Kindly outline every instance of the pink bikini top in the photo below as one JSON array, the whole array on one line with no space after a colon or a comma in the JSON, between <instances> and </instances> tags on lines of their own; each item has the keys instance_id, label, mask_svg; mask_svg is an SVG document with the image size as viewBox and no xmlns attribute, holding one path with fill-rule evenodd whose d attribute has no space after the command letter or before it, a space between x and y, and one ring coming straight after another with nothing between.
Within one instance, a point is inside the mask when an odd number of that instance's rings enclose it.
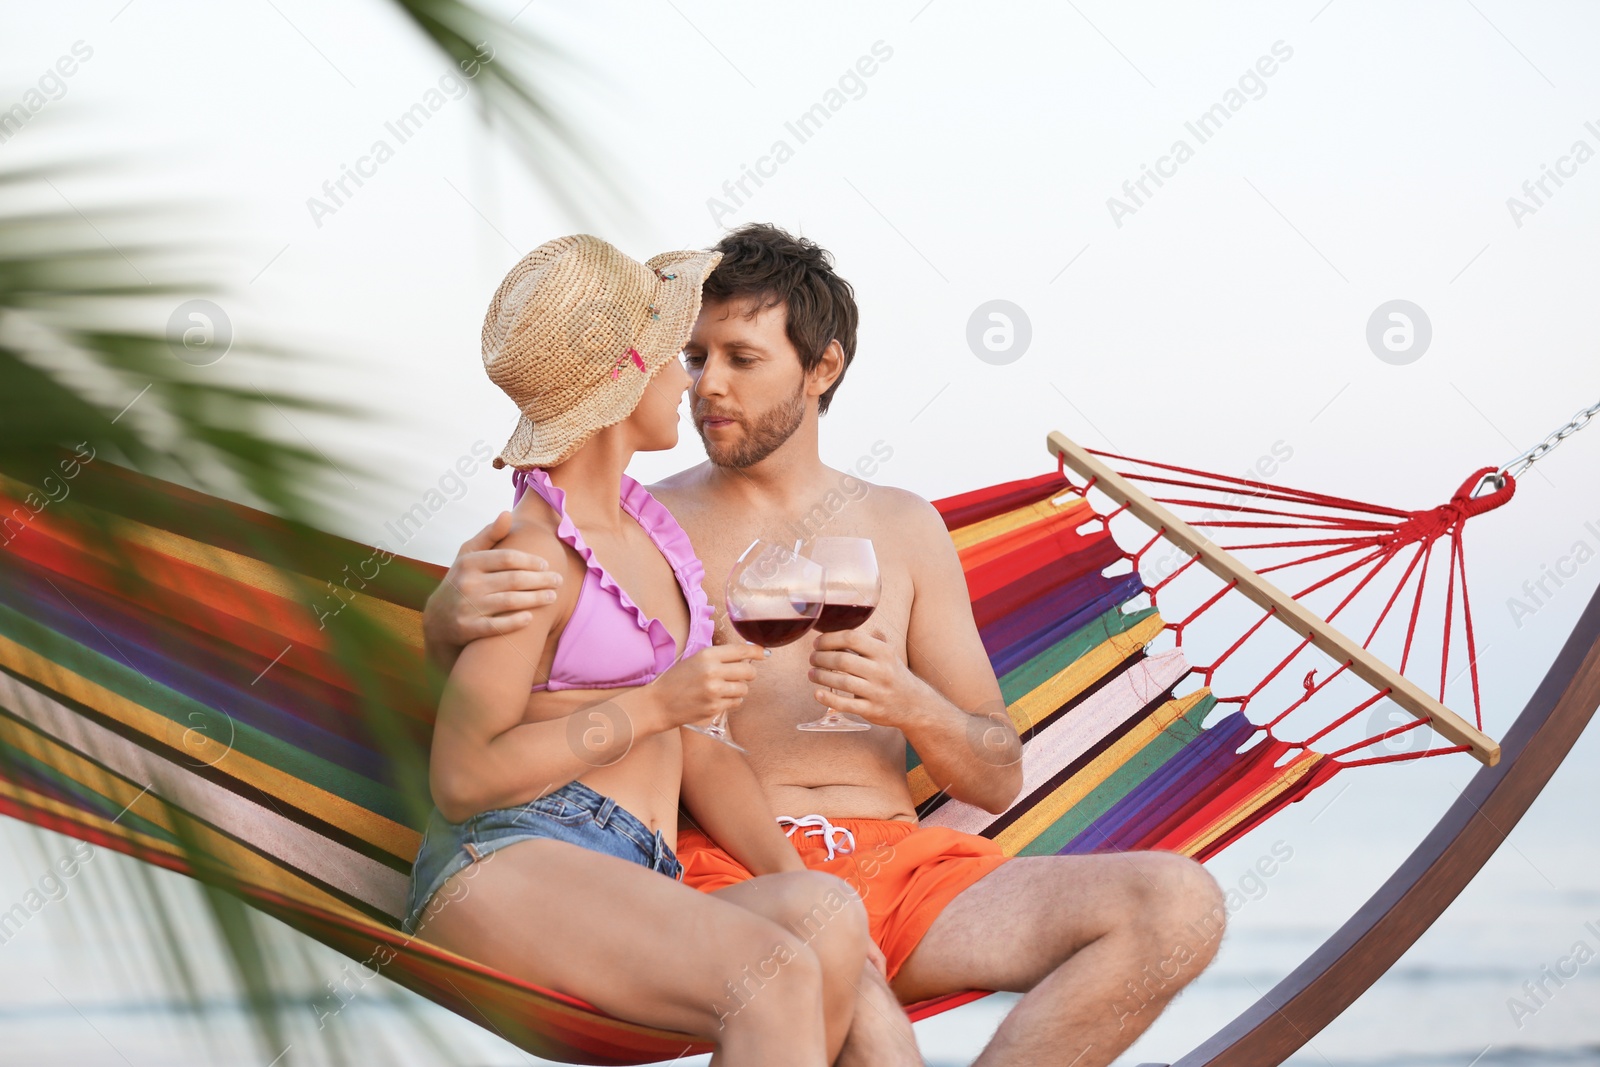
<instances>
[{"instance_id":1,"label":"pink bikini top","mask_svg":"<svg viewBox=\"0 0 1600 1067\"><path fill-rule=\"evenodd\" d=\"M631 687L646 684L670 667L678 658L675 640L660 620L649 618L596 560L565 509L565 492L551 482L545 469L514 470L515 502L531 487L559 514L558 537L581 555L587 568L575 607L558 642L547 684L533 684L532 691ZM704 570L686 534L668 510L637 481L622 474L620 505L644 530L670 564L689 606L690 622L683 659L712 644L715 614L702 589Z\"/></svg>"}]
</instances>

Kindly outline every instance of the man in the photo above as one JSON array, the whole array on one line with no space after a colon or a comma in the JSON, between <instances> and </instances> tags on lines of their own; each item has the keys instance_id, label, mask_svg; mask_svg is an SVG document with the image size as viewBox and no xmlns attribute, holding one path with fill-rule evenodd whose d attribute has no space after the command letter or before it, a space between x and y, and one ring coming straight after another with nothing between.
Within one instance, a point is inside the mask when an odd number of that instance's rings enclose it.
<instances>
[{"instance_id":1,"label":"man","mask_svg":"<svg viewBox=\"0 0 1600 1067\"><path fill-rule=\"evenodd\" d=\"M853 294L822 248L770 226L752 225L730 233L716 247L724 257L705 285L703 307L683 356L692 378L691 411L709 460L648 487L686 529L705 567L706 593L720 607L726 575L742 550L757 537L791 544L797 527L813 536L870 537L884 579L880 604L865 626L774 649L731 723L766 796L807 865L846 877L862 894L886 962L888 990L864 977L862 1002L840 1063L920 1063L900 1004L974 988L1025 993L981 1055L978 1064L1108 1064L1214 956L1225 911L1216 881L1199 864L1171 852L1004 859L990 840L941 828L919 828L904 772L904 746L911 743L935 782L953 797L999 814L1021 789L1020 746L977 631L957 553L935 508L909 491L862 482L819 461L818 426L855 354L857 315ZM500 522L466 543L424 615L430 650L444 664L469 640L525 624L525 612L558 580L543 560L493 549ZM754 874L689 826L678 835L686 883L710 891ZM795 729L828 707L873 724L862 732L818 734ZM739 641L719 609L718 642ZM722 745L717 758L740 761L738 750Z\"/></svg>"}]
</instances>

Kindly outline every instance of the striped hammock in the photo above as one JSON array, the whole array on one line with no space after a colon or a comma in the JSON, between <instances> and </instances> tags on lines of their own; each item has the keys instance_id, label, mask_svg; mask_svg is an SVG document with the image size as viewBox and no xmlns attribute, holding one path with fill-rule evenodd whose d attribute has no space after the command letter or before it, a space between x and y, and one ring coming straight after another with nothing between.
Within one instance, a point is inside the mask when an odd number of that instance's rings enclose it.
<instances>
[{"instance_id":1,"label":"striped hammock","mask_svg":"<svg viewBox=\"0 0 1600 1067\"><path fill-rule=\"evenodd\" d=\"M98 461L76 463L68 491L55 499L0 475L0 651L0 812L224 886L252 905L544 1058L581 1063L633 1065L711 1049L702 1041L608 1017L581 1001L498 972L399 931L407 878L428 810L426 756L439 678L422 656L419 612L442 570ZM1220 706L1209 685L1174 691L1192 669L1183 647L1154 651L1151 643L1169 629L1149 590L1114 539L1105 515L1059 470L937 501L965 569L980 633L1025 746L1023 796L1000 817L944 797L910 751L907 779L923 820L995 838L1011 856L1166 848L1204 860L1347 765ZM974 990L907 1007L915 1020L985 995Z\"/></svg>"}]
</instances>

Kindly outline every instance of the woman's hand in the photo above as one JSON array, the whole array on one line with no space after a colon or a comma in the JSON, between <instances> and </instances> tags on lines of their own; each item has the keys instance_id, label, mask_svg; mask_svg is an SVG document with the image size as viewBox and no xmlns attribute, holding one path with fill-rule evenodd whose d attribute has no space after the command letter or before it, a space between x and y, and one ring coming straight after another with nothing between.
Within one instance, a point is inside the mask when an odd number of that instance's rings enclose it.
<instances>
[{"instance_id":1,"label":"woman's hand","mask_svg":"<svg viewBox=\"0 0 1600 1067\"><path fill-rule=\"evenodd\" d=\"M702 721L738 707L747 695L749 682L756 677L755 662L763 660L768 653L763 646L746 644L727 644L710 646L679 662L655 679L647 686L666 725L674 727Z\"/></svg>"}]
</instances>

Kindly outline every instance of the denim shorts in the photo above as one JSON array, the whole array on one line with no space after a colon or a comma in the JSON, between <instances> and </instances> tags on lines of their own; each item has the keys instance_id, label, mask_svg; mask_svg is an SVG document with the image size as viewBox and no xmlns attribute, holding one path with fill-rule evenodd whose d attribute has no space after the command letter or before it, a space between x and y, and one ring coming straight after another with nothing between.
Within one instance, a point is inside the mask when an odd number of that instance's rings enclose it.
<instances>
[{"instance_id":1,"label":"denim shorts","mask_svg":"<svg viewBox=\"0 0 1600 1067\"><path fill-rule=\"evenodd\" d=\"M499 848L525 840L550 838L637 863L681 882L683 868L659 830L654 831L612 799L575 780L546 795L514 808L491 809L455 824L433 809L412 871L402 930L412 934L428 903L451 876Z\"/></svg>"}]
</instances>

